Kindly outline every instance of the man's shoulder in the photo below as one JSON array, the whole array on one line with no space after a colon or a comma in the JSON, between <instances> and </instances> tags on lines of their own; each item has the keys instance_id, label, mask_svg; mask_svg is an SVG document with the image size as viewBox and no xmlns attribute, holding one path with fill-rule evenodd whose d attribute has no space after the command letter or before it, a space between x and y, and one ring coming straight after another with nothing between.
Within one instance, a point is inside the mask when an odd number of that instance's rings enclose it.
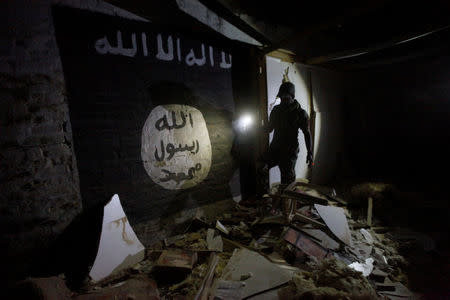
<instances>
[{"instance_id":1,"label":"man's shoulder","mask_svg":"<svg viewBox=\"0 0 450 300\"><path fill-rule=\"evenodd\" d=\"M279 109L281 104L281 103L274 105L272 110Z\"/></svg>"},{"instance_id":2,"label":"man's shoulder","mask_svg":"<svg viewBox=\"0 0 450 300\"><path fill-rule=\"evenodd\" d=\"M296 100L295 101L295 108L302 117L304 117L308 118L308 115L306 111L301 107L300 103Z\"/></svg>"},{"instance_id":3,"label":"man's shoulder","mask_svg":"<svg viewBox=\"0 0 450 300\"><path fill-rule=\"evenodd\" d=\"M278 112L280 108L280 104L275 105L272 109L271 112L271 113Z\"/></svg>"},{"instance_id":4,"label":"man's shoulder","mask_svg":"<svg viewBox=\"0 0 450 300\"><path fill-rule=\"evenodd\" d=\"M300 113L301 117L306 118L308 118L308 113L302 108L299 109L299 115Z\"/></svg>"}]
</instances>

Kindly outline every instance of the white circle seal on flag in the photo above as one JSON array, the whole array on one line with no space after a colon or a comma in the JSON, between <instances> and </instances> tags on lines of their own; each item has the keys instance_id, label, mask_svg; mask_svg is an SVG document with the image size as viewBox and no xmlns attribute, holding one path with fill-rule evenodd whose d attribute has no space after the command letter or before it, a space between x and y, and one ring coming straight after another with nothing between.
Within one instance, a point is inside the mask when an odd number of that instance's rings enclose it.
<instances>
[{"instance_id":1,"label":"white circle seal on flag","mask_svg":"<svg viewBox=\"0 0 450 300\"><path fill-rule=\"evenodd\" d=\"M212 153L210 140L205 120L201 112L197 109L191 106L174 104L156 106L148 116L142 131L141 142L141 157L146 171L152 180L164 188L169 190L186 189L194 186L203 181L207 176L210 170Z\"/></svg>"}]
</instances>

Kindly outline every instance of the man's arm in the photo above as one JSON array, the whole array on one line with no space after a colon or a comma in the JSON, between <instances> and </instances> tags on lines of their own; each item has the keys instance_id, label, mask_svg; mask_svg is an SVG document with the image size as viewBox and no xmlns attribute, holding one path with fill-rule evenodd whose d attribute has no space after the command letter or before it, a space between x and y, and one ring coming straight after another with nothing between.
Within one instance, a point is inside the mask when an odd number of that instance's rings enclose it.
<instances>
[{"instance_id":1,"label":"man's arm","mask_svg":"<svg viewBox=\"0 0 450 300\"><path fill-rule=\"evenodd\" d=\"M309 119L307 113L303 110L302 114L303 114L300 128L302 131L304 135L306 148L307 148L307 152L306 163L310 166L311 166L313 162L312 145L312 139L310 130Z\"/></svg>"},{"instance_id":2,"label":"man's arm","mask_svg":"<svg viewBox=\"0 0 450 300\"><path fill-rule=\"evenodd\" d=\"M274 113L275 111L275 107L271 112L269 116L269 118L267 123L263 125L263 128L264 132L268 134L274 130L274 120L276 113Z\"/></svg>"}]
</instances>

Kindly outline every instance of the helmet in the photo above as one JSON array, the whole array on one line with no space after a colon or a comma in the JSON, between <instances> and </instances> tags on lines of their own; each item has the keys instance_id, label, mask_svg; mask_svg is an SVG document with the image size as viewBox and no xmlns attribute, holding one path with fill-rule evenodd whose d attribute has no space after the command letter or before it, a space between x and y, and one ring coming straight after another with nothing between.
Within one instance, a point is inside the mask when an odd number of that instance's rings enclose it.
<instances>
[{"instance_id":1,"label":"helmet","mask_svg":"<svg viewBox=\"0 0 450 300\"><path fill-rule=\"evenodd\" d=\"M295 87L293 83L289 82L283 82L280 86L277 96L276 96L277 98L283 96L283 95L288 94L292 96L292 98L295 98Z\"/></svg>"}]
</instances>

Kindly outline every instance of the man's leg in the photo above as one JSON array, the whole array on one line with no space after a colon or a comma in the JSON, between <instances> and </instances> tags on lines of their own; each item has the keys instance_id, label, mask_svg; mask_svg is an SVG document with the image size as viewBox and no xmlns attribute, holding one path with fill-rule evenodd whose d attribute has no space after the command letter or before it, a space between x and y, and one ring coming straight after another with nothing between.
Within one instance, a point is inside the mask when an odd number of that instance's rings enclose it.
<instances>
[{"instance_id":1,"label":"man's leg","mask_svg":"<svg viewBox=\"0 0 450 300\"><path fill-rule=\"evenodd\" d=\"M262 198L263 194L268 194L270 189L269 176L269 170L274 166L278 165L278 157L273 149L269 149L269 151L264 154L261 158L257 160L256 164L257 172L257 198Z\"/></svg>"},{"instance_id":2,"label":"man's leg","mask_svg":"<svg viewBox=\"0 0 450 300\"><path fill-rule=\"evenodd\" d=\"M295 168L297 157L296 153L295 155L286 156L280 163L281 183L280 188L281 194L288 185L295 181L296 177ZM290 222L292 218L295 205L295 201L288 198L283 200L283 213L285 216L287 221Z\"/></svg>"}]
</instances>

